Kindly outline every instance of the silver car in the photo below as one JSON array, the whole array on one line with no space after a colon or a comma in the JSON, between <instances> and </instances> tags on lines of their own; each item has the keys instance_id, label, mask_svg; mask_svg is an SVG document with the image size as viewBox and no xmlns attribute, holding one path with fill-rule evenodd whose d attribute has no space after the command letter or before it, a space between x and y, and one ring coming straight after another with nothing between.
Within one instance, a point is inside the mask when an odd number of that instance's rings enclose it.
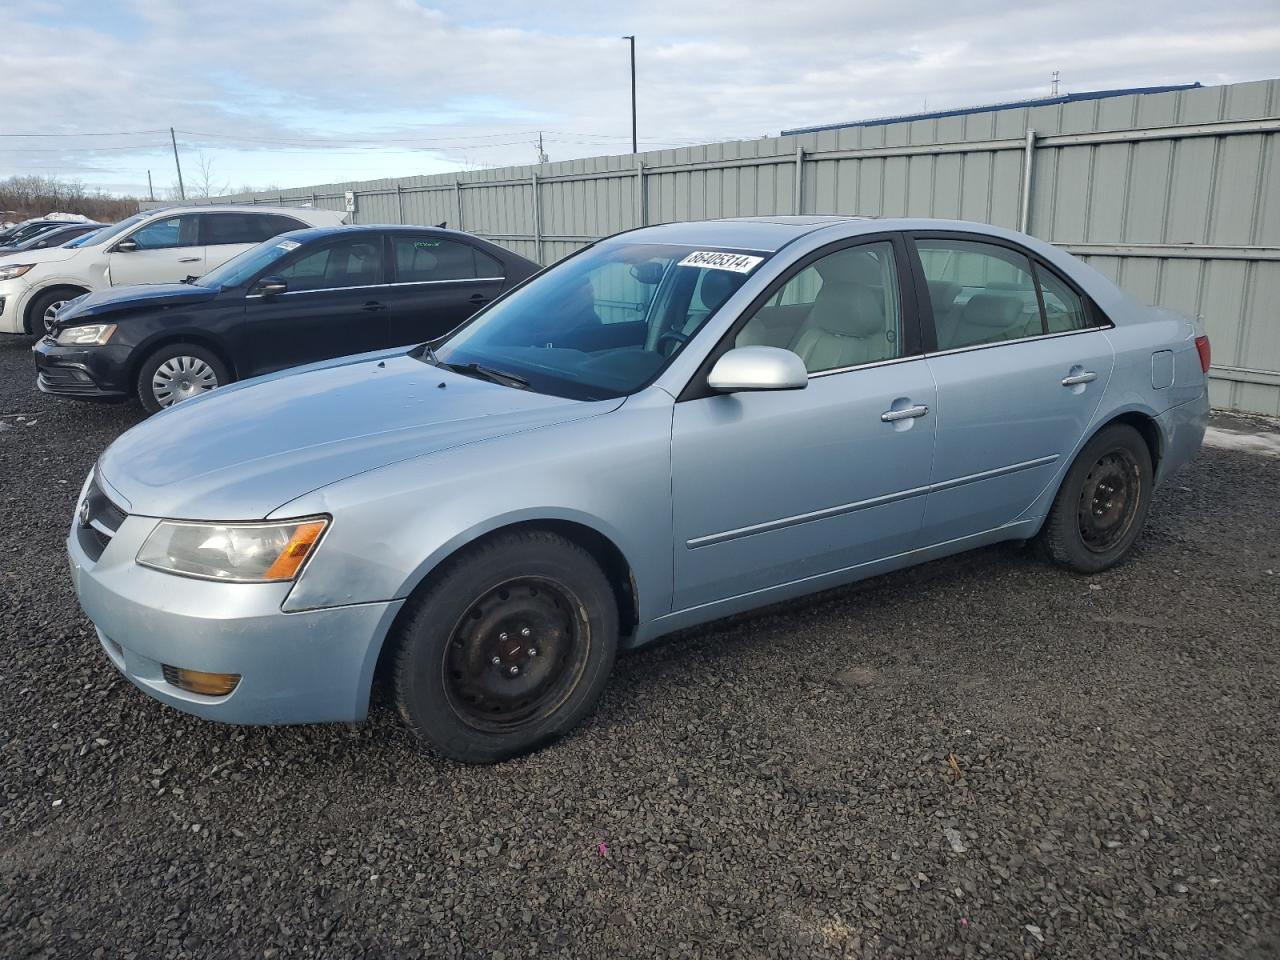
<instances>
[{"instance_id":1,"label":"silver car","mask_svg":"<svg viewBox=\"0 0 1280 960\"><path fill-rule=\"evenodd\" d=\"M1037 540L1052 561L1090 575L1121 561L1140 534L1155 488L1197 452L1206 426L1209 343L1196 322L1134 301L1101 275L1051 245L1004 229L956 221L781 217L660 225L597 242L515 289L438 342L311 365L236 385L163 412L114 441L85 482L68 542L76 590L110 660L141 689L172 706L211 719L253 724L361 720L381 676L411 729L440 753L466 761L495 761L533 748L573 728L600 697L619 647L637 647L677 629L1002 540Z\"/></svg>"}]
</instances>

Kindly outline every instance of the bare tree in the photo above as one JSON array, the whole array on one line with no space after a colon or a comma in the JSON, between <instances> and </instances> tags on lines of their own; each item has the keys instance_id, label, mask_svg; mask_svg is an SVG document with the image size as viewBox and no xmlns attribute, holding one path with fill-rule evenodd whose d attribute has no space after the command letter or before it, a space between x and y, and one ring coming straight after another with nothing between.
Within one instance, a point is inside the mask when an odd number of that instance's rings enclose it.
<instances>
[{"instance_id":1,"label":"bare tree","mask_svg":"<svg viewBox=\"0 0 1280 960\"><path fill-rule=\"evenodd\" d=\"M58 178L28 175L10 177L0 181L0 217L9 220L21 220L56 212L80 214L98 220L113 221L137 212L139 205L137 198L112 196L100 191L89 191L79 180L59 180Z\"/></svg>"}]
</instances>

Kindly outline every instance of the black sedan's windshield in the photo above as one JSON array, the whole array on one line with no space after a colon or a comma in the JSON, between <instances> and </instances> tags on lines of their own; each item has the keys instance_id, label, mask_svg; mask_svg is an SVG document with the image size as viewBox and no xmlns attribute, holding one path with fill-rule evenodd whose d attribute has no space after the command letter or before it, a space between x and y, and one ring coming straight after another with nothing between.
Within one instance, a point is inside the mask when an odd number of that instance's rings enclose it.
<instances>
[{"instance_id":1,"label":"black sedan's windshield","mask_svg":"<svg viewBox=\"0 0 1280 960\"><path fill-rule=\"evenodd\" d=\"M196 282L198 286L221 289L236 287L246 282L258 273L286 256L301 245L298 241L282 237L275 237L247 250L199 278Z\"/></svg>"},{"instance_id":2,"label":"black sedan's windshield","mask_svg":"<svg viewBox=\"0 0 1280 960\"><path fill-rule=\"evenodd\" d=\"M768 255L663 244L609 242L588 250L544 273L489 309L423 356L468 374L528 385L532 390L578 399L601 399L632 394L653 380Z\"/></svg>"}]
</instances>

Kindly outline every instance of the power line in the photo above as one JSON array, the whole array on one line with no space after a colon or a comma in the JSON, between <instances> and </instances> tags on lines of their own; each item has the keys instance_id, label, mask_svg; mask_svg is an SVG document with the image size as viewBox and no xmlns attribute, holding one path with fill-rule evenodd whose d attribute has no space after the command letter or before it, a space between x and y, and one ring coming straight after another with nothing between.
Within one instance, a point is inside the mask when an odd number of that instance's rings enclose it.
<instances>
[{"instance_id":1,"label":"power line","mask_svg":"<svg viewBox=\"0 0 1280 960\"><path fill-rule=\"evenodd\" d=\"M0 137L12 138L37 137L71 137L94 136L125 136L161 134L167 131L163 129L154 130L107 132L56 133L51 132L29 133L0 133Z\"/></svg>"}]
</instances>

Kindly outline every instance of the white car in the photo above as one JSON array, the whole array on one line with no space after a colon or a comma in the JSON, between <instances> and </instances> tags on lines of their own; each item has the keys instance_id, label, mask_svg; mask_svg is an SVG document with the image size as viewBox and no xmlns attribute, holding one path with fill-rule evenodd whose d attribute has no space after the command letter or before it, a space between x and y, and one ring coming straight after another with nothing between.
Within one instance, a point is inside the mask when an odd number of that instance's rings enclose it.
<instances>
[{"instance_id":1,"label":"white car","mask_svg":"<svg viewBox=\"0 0 1280 960\"><path fill-rule=\"evenodd\" d=\"M315 226L335 226L346 222L346 213L310 208L216 206L174 207L141 212L99 232L77 247L57 247L15 254L0 259L0 333L44 335L53 316L64 303L94 289L143 283L178 283L190 276L201 276L258 243L284 232Z\"/></svg>"}]
</instances>

